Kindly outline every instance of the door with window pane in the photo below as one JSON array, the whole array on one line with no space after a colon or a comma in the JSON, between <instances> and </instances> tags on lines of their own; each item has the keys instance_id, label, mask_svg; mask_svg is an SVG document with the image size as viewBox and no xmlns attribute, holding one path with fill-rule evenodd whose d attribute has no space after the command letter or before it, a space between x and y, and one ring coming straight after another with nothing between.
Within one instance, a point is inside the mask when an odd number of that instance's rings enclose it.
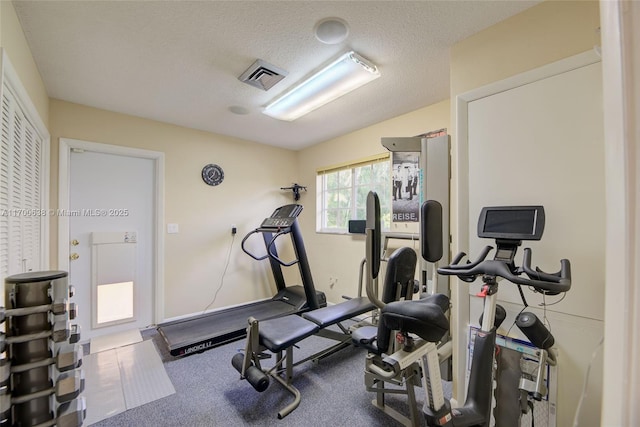
<instances>
[{"instance_id":1,"label":"door with window pane","mask_svg":"<svg viewBox=\"0 0 640 427\"><path fill-rule=\"evenodd\" d=\"M70 279L76 289L75 299L82 308L78 317L84 340L132 329L141 329L153 323L153 250L155 206L155 160L86 150L72 149L70 155L69 210L64 212L69 218L70 261L69 265Z\"/></svg>"}]
</instances>

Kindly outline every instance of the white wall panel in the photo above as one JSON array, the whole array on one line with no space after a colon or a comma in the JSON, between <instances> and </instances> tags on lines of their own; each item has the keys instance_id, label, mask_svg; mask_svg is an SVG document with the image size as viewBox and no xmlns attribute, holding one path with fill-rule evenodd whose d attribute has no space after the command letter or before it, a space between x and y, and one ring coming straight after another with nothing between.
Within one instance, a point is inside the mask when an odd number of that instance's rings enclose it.
<instances>
[{"instance_id":1,"label":"white wall panel","mask_svg":"<svg viewBox=\"0 0 640 427\"><path fill-rule=\"evenodd\" d=\"M547 271L558 271L560 258L568 258L572 263L573 287L562 302L548 308L554 311L603 320L605 213L601 66L597 63L471 102L469 106L469 229L470 254L476 254L485 244L493 244L491 240L477 238L476 230L479 213L483 206L509 205L544 205L547 223L541 242L523 242L523 247L531 247L533 251L532 263ZM503 286L500 291L501 298L513 302L521 302L516 287ZM542 299L538 294L528 300L531 305L541 303ZM547 298L552 301L559 298Z\"/></svg>"},{"instance_id":2,"label":"white wall panel","mask_svg":"<svg viewBox=\"0 0 640 427\"><path fill-rule=\"evenodd\" d=\"M523 242L523 247L531 247L533 251L532 263L549 272L558 271L560 258L568 258L572 265L573 287L562 301L560 296L546 298L546 303L559 302L547 307L546 315L560 354L558 372L559 380L557 426L572 425L588 366L592 364L587 396L578 418L586 425L592 420L599 420L602 377L602 357L598 344L603 333L605 242L604 141L601 71L600 63L594 63L468 102L469 191L469 252L472 257L485 245L495 242L477 238L477 220L482 206L515 205L544 205L546 214L546 226L541 242ZM502 332L509 330L522 303L516 287L502 281L499 298L509 313ZM481 307L480 299L472 296L477 292L478 284L470 287L470 322L476 324ZM542 296L524 289L531 311L543 318ZM510 335L522 336L514 326ZM515 263L521 264L521 252Z\"/></svg>"}]
</instances>

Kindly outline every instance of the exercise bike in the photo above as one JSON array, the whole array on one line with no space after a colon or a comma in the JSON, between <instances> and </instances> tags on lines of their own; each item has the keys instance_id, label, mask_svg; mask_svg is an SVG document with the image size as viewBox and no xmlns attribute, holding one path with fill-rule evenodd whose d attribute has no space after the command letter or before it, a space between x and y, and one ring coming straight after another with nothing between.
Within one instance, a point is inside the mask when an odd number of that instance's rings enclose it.
<instances>
[{"instance_id":1,"label":"exercise bike","mask_svg":"<svg viewBox=\"0 0 640 427\"><path fill-rule=\"evenodd\" d=\"M394 302L384 305L381 311L381 320L389 329L396 330L403 348L381 359L371 371L380 381L401 380L411 388L419 375L425 394L423 414L428 426L490 426L493 394L501 384L494 388L494 358L496 351L496 329L505 316L505 310L497 305L498 281L504 279L512 284L530 287L538 292L553 295L568 291L571 286L570 261L563 259L558 273L546 273L538 268L531 269L531 249L525 248L521 267L516 266L514 260L518 248L524 240L540 240L544 229L545 215L543 206L512 206L508 207L484 207L478 223L478 237L495 239L496 251L493 259L486 259L494 247L486 246L475 261L463 263L464 253L458 254L449 266L438 268L438 274L454 275L466 282L473 282L479 275L484 283L480 295L485 302L480 328L475 337L466 402L462 407L452 408L448 400L444 398L437 344L441 335L441 325L433 308L425 309L425 303L419 300ZM523 312L517 316L516 325L539 351L539 365L535 381L524 377L510 392L515 395L528 394L538 401L545 395L544 376L545 366L555 364L554 339L550 332L533 313ZM521 414L518 402L516 409L501 412L495 423L501 427L518 427ZM404 425L421 425L413 412ZM410 408L416 404L409 401Z\"/></svg>"}]
</instances>

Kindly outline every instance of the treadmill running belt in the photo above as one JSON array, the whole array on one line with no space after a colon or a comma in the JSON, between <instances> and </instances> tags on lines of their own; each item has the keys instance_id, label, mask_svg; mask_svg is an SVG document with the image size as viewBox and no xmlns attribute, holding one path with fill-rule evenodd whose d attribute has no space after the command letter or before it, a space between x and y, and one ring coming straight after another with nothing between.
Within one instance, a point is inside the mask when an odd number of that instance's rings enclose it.
<instances>
[{"instance_id":1,"label":"treadmill running belt","mask_svg":"<svg viewBox=\"0 0 640 427\"><path fill-rule=\"evenodd\" d=\"M158 330L167 343L171 356L181 356L198 352L245 337L248 318L252 316L260 321L289 314L297 313L296 307L279 300L268 300L211 313L188 319L171 322L159 325Z\"/></svg>"}]
</instances>

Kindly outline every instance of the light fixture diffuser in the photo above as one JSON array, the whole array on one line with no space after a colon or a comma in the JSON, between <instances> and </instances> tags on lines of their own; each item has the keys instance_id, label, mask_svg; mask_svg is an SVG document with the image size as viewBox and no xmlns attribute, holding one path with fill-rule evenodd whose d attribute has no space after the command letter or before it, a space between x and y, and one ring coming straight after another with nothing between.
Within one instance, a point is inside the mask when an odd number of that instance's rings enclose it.
<instances>
[{"instance_id":1,"label":"light fixture diffuser","mask_svg":"<svg viewBox=\"0 0 640 427\"><path fill-rule=\"evenodd\" d=\"M263 113L279 120L292 121L346 94L369 82L378 78L380 74L375 65L354 51L350 51L342 55L319 71L267 105L263 111Z\"/></svg>"}]
</instances>

